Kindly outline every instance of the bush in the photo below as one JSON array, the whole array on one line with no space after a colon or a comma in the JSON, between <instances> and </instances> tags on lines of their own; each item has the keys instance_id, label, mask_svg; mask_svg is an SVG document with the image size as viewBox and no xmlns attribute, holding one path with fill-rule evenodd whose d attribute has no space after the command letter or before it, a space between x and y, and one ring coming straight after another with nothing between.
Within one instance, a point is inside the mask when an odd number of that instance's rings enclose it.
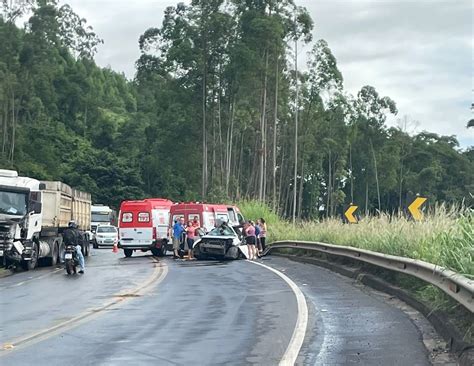
<instances>
[{"instance_id":1,"label":"bush","mask_svg":"<svg viewBox=\"0 0 474 366\"><path fill-rule=\"evenodd\" d=\"M245 217L249 219L265 218L267 222L269 242L284 240L293 240L316 241L362 248L382 253L422 260L445 267L474 279L474 214L472 210L461 208L448 208L443 205L438 206L425 216L423 222L416 222L399 216L384 214L364 218L356 225L343 224L340 219L332 218L326 219L320 222L300 222L295 225L278 217L267 205L253 201L246 201L238 203Z\"/></svg>"}]
</instances>

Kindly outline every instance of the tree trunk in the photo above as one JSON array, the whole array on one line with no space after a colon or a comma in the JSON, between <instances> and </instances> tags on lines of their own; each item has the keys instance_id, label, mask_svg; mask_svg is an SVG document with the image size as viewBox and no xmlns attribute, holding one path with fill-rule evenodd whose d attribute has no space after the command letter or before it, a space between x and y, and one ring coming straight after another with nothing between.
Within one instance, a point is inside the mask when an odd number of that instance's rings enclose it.
<instances>
[{"instance_id":1,"label":"tree trunk","mask_svg":"<svg viewBox=\"0 0 474 366\"><path fill-rule=\"evenodd\" d=\"M15 95L13 91L12 96L12 134L11 143L10 160L13 164L14 158L15 145L16 131L16 123L15 102Z\"/></svg>"},{"instance_id":2,"label":"tree trunk","mask_svg":"<svg viewBox=\"0 0 474 366\"><path fill-rule=\"evenodd\" d=\"M351 173L350 177L351 191L351 204L355 203L354 202L354 183L353 172L352 153L352 143L349 143L349 151L350 169Z\"/></svg>"},{"instance_id":3,"label":"tree trunk","mask_svg":"<svg viewBox=\"0 0 474 366\"><path fill-rule=\"evenodd\" d=\"M7 156L7 150L8 126L8 104L7 99L4 104L4 108L3 125L4 126L3 133L2 150L2 154L5 154L5 159Z\"/></svg>"},{"instance_id":4,"label":"tree trunk","mask_svg":"<svg viewBox=\"0 0 474 366\"><path fill-rule=\"evenodd\" d=\"M326 213L326 217L329 218L330 212L331 203L332 187L331 188L332 182L332 170L331 155L331 151L329 151L328 158L328 176L327 195Z\"/></svg>"},{"instance_id":5,"label":"tree trunk","mask_svg":"<svg viewBox=\"0 0 474 366\"><path fill-rule=\"evenodd\" d=\"M230 122L228 128L227 134L227 138L226 151L227 151L226 158L226 177L225 184L226 196L229 192L229 186L231 167L232 160L233 142L233 137L234 119L235 113L234 115L235 108L234 104L234 100L230 105Z\"/></svg>"},{"instance_id":6,"label":"tree trunk","mask_svg":"<svg viewBox=\"0 0 474 366\"><path fill-rule=\"evenodd\" d=\"M204 62L203 80L202 91L202 151L203 154L202 159L202 199L204 200L206 196L207 190L207 152L206 129L206 97L207 91L206 85L207 79L206 75L207 71L206 62Z\"/></svg>"},{"instance_id":7,"label":"tree trunk","mask_svg":"<svg viewBox=\"0 0 474 366\"><path fill-rule=\"evenodd\" d=\"M379 184L378 175L377 162L373 145L372 141L370 139L370 144L373 156L375 172L376 187L377 191L378 205L378 211L380 215L381 209L381 201Z\"/></svg>"},{"instance_id":8,"label":"tree trunk","mask_svg":"<svg viewBox=\"0 0 474 366\"><path fill-rule=\"evenodd\" d=\"M369 213L368 210L368 199L369 201L368 195L369 191L368 184L368 170L366 170L366 184L365 201L365 214L367 217Z\"/></svg>"},{"instance_id":9,"label":"tree trunk","mask_svg":"<svg viewBox=\"0 0 474 366\"><path fill-rule=\"evenodd\" d=\"M301 219L302 213L303 192L304 186L304 160L302 157L301 164L301 171L300 186L298 194L299 195L298 200L298 219ZM304 144L302 150L304 151Z\"/></svg>"},{"instance_id":10,"label":"tree trunk","mask_svg":"<svg viewBox=\"0 0 474 366\"><path fill-rule=\"evenodd\" d=\"M260 132L261 132L260 151L260 165L259 184L258 197L261 202L265 200L264 188L265 170L266 172L265 166L266 144L266 122L265 118L266 112L267 86L268 72L267 74L268 62L268 52L269 51L265 50L265 62L264 77L263 90L261 111Z\"/></svg>"},{"instance_id":11,"label":"tree trunk","mask_svg":"<svg viewBox=\"0 0 474 366\"><path fill-rule=\"evenodd\" d=\"M296 221L296 210L297 190L296 186L297 176L297 171L298 149L298 124L299 94L298 71L298 66L297 64L298 60L298 56L297 52L298 48L298 43L296 38L295 41L295 85L296 89L295 108L295 145L294 168L294 181L293 204L293 225Z\"/></svg>"},{"instance_id":12,"label":"tree trunk","mask_svg":"<svg viewBox=\"0 0 474 366\"><path fill-rule=\"evenodd\" d=\"M274 114L273 137L273 167L272 171L273 185L273 192L272 196L273 204L273 209L276 213L277 204L276 189L277 185L276 178L276 170L277 162L276 164L277 156L277 134L278 112L278 97L279 75L279 62L277 57L275 75L275 93Z\"/></svg>"}]
</instances>

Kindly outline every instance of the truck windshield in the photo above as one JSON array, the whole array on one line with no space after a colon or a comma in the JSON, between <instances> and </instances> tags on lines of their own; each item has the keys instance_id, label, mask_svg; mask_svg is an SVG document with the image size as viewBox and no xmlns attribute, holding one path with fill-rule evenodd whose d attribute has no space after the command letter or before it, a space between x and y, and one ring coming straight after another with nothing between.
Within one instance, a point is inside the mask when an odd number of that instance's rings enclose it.
<instances>
[{"instance_id":1,"label":"truck windshield","mask_svg":"<svg viewBox=\"0 0 474 366\"><path fill-rule=\"evenodd\" d=\"M24 216L27 212L27 194L25 193L12 192L4 191L0 191L0 213L4 214Z\"/></svg>"},{"instance_id":2,"label":"truck windshield","mask_svg":"<svg viewBox=\"0 0 474 366\"><path fill-rule=\"evenodd\" d=\"M107 213L92 213L91 217L91 221L94 222L109 222L110 220L110 215Z\"/></svg>"}]
</instances>

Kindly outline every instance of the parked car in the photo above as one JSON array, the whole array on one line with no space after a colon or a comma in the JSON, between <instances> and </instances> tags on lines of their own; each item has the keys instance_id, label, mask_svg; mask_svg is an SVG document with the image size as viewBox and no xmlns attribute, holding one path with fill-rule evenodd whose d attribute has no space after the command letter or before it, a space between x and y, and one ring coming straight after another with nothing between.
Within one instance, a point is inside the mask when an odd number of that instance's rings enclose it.
<instances>
[{"instance_id":1,"label":"parked car","mask_svg":"<svg viewBox=\"0 0 474 366\"><path fill-rule=\"evenodd\" d=\"M118 231L116 227L111 225L99 225L96 227L96 231L93 243L93 248L108 247L112 247L116 244L118 244Z\"/></svg>"}]
</instances>

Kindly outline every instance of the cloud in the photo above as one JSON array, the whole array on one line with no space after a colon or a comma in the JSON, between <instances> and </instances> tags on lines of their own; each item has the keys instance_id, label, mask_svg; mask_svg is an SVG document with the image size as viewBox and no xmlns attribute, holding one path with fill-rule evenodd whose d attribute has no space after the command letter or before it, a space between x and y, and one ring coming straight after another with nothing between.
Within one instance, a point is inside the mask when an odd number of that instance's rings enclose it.
<instances>
[{"instance_id":1,"label":"cloud","mask_svg":"<svg viewBox=\"0 0 474 366\"><path fill-rule=\"evenodd\" d=\"M404 115L419 122L418 132L425 130L448 135L457 135L463 147L474 145L474 130L465 129L467 121L472 118L470 113L472 82L472 1L402 1L398 0L368 1L351 1L347 0L315 1L306 0L301 3L307 7L315 22L314 39L325 38L338 61L338 65L345 79L345 87L354 95L363 86L368 84L376 87L380 94L389 96L396 101L400 115L389 120L389 124L396 125L396 120Z\"/></svg>"},{"instance_id":2,"label":"cloud","mask_svg":"<svg viewBox=\"0 0 474 366\"><path fill-rule=\"evenodd\" d=\"M441 134L456 135L464 147L474 145L474 129L467 130L465 126L472 117L470 110L472 98L472 23L473 9L471 0L295 0L300 5L306 6L315 22L314 39L325 38L338 61L338 65L344 77L346 89L354 94L364 85L373 85L380 94L389 96L398 103L399 115L388 122L394 126L397 119L405 115L419 122L418 131L427 130ZM131 79L134 74L134 63L139 56L138 38L148 27L161 25L164 9L168 6L177 4L178 0L114 0L97 1L89 0L69 0L68 2L79 15L84 16L106 43L99 48L96 60L100 66L111 66L115 71L123 72ZM305 46L302 50L301 65L305 63L304 55L310 48Z\"/></svg>"}]
</instances>

